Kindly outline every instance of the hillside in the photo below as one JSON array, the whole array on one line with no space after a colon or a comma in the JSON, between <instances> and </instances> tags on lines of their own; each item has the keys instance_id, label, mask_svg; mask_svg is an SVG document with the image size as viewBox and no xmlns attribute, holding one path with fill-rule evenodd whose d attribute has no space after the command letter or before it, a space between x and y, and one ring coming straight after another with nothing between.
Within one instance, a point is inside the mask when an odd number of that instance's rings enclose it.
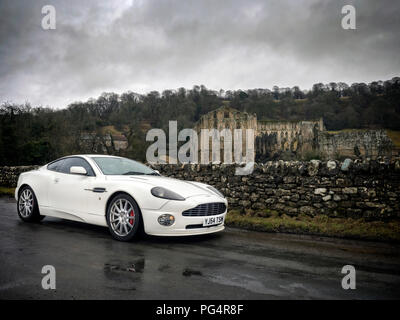
<instances>
[{"instance_id":1,"label":"hillside","mask_svg":"<svg viewBox=\"0 0 400 320\"><path fill-rule=\"evenodd\" d=\"M93 133L100 136L107 133L126 137L129 142L129 148L118 153L143 161L147 145L144 134L151 128L160 128L167 131L169 120L178 120L178 130L185 128L192 128L200 116L228 103L232 108L257 114L258 119L281 120L289 121L323 118L327 130L340 130L348 128L358 129L363 128L387 128L397 144L399 140L396 130L400 130L400 77L385 81L376 81L369 84L357 83L350 86L343 83L315 84L310 91L302 91L297 87L291 88L255 89L231 91L212 91L203 86L195 86L189 90L182 88L175 90L166 90L161 93L154 91L144 95L128 92L119 95L114 93L105 93L96 99L71 104L64 109L56 110L39 106L34 107L29 104L20 105L7 102L3 103L0 108L0 165L16 165L41 164L63 155L82 152L79 141L84 133Z\"/></svg>"}]
</instances>

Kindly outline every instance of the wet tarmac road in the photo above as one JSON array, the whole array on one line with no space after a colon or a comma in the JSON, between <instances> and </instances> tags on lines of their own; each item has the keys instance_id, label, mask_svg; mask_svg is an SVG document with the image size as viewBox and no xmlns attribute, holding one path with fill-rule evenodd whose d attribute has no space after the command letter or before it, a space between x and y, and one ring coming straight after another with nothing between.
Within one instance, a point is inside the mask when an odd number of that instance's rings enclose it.
<instances>
[{"instance_id":1,"label":"wet tarmac road","mask_svg":"<svg viewBox=\"0 0 400 320\"><path fill-rule=\"evenodd\" d=\"M375 299L400 298L400 245L292 235L256 233L232 229L213 235L185 238L146 237L136 242L126 243L113 240L105 228L52 218L45 218L41 224L24 223L17 218L15 201L10 198L0 198L0 299ZM356 290L343 290L341 286L341 268L348 264L356 266ZM41 286L42 277L41 270L44 265L53 265L56 270L56 290L43 290Z\"/></svg>"}]
</instances>

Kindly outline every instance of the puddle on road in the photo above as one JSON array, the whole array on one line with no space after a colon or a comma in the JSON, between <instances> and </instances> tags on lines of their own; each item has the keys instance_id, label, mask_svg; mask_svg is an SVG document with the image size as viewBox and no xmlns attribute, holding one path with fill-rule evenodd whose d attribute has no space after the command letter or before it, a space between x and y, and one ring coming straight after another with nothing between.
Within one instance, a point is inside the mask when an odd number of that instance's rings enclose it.
<instances>
[{"instance_id":1,"label":"puddle on road","mask_svg":"<svg viewBox=\"0 0 400 320\"><path fill-rule=\"evenodd\" d=\"M193 275L200 276L202 276L202 272L201 271L188 268L185 268L182 273L183 276L189 277Z\"/></svg>"},{"instance_id":2,"label":"puddle on road","mask_svg":"<svg viewBox=\"0 0 400 320\"><path fill-rule=\"evenodd\" d=\"M225 276L214 275L207 278L212 282L224 285L242 288L252 292L262 294L266 294L278 296L281 292L280 291L266 288L260 281L244 277L238 278L232 277L234 278L223 277Z\"/></svg>"},{"instance_id":3,"label":"puddle on road","mask_svg":"<svg viewBox=\"0 0 400 320\"><path fill-rule=\"evenodd\" d=\"M207 279L212 282L215 283L228 286L236 287L247 290L254 293L272 296L279 297L285 296L287 292L288 293L300 293L305 297L309 291L301 284L296 283L294 284L290 284L286 286L279 285L274 288L275 285L271 282L269 287L265 286L260 280L255 277L248 275L244 274L240 276L235 276L217 275L207 276Z\"/></svg>"},{"instance_id":4,"label":"puddle on road","mask_svg":"<svg viewBox=\"0 0 400 320\"><path fill-rule=\"evenodd\" d=\"M292 284L284 285L280 285L279 287L289 292L294 295L302 297L306 296L309 292L305 286L301 283L290 283Z\"/></svg>"},{"instance_id":5,"label":"puddle on road","mask_svg":"<svg viewBox=\"0 0 400 320\"><path fill-rule=\"evenodd\" d=\"M133 286L129 286L129 285L125 287L119 286L120 287L109 286L104 287L107 289L123 291L136 291L136 288Z\"/></svg>"},{"instance_id":6,"label":"puddle on road","mask_svg":"<svg viewBox=\"0 0 400 320\"><path fill-rule=\"evenodd\" d=\"M162 265L160 265L158 269L158 271L163 272L169 272L170 268L171 269L170 265L166 264Z\"/></svg>"},{"instance_id":7,"label":"puddle on road","mask_svg":"<svg viewBox=\"0 0 400 320\"><path fill-rule=\"evenodd\" d=\"M144 271L145 263L145 258L141 258L134 261L127 262L115 261L109 263L105 263L104 266L104 270L106 274L106 275L111 273L113 274L124 273L128 272L129 273L141 273Z\"/></svg>"},{"instance_id":8,"label":"puddle on road","mask_svg":"<svg viewBox=\"0 0 400 320\"><path fill-rule=\"evenodd\" d=\"M107 279L111 281L109 286L106 286L107 289L122 291L136 291L135 283L140 280L145 267L145 258L137 258L139 259L124 262L119 260L113 260L108 263L104 263L104 274Z\"/></svg>"}]
</instances>

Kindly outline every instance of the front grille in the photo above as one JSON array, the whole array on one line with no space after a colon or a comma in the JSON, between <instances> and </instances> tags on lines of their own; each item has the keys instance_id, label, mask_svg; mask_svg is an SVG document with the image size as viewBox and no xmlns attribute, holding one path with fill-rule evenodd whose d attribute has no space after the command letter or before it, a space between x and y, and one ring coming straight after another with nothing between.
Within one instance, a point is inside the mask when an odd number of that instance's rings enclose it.
<instances>
[{"instance_id":1,"label":"front grille","mask_svg":"<svg viewBox=\"0 0 400 320\"><path fill-rule=\"evenodd\" d=\"M202 204L190 209L183 211L182 214L184 216L197 216L195 217L202 216L209 216L218 215L224 213L226 210L226 205L223 203L216 202L214 203L208 203Z\"/></svg>"}]
</instances>

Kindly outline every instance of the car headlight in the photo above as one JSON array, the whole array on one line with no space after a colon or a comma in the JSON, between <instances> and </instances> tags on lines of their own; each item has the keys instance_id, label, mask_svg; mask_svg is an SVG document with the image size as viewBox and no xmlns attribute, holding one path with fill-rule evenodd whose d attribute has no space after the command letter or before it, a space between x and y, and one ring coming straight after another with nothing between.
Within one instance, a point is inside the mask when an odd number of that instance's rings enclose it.
<instances>
[{"instance_id":1,"label":"car headlight","mask_svg":"<svg viewBox=\"0 0 400 320\"><path fill-rule=\"evenodd\" d=\"M207 186L207 188L211 190L219 196L223 198L224 198L224 195L219 191L215 188L211 186Z\"/></svg>"},{"instance_id":2,"label":"car headlight","mask_svg":"<svg viewBox=\"0 0 400 320\"><path fill-rule=\"evenodd\" d=\"M151 189L151 194L156 197L171 200L176 200L181 201L185 200L185 198L174 192L169 190L162 187L155 187Z\"/></svg>"}]
</instances>

